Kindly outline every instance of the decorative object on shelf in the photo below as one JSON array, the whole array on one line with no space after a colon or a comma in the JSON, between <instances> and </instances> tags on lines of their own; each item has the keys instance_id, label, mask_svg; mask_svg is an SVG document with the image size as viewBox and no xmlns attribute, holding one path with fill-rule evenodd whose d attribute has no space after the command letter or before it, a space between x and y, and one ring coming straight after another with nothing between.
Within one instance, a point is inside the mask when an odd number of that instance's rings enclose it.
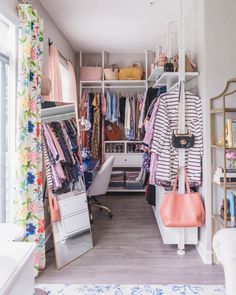
<instances>
[{"instance_id":1,"label":"decorative object on shelf","mask_svg":"<svg viewBox=\"0 0 236 295\"><path fill-rule=\"evenodd\" d=\"M227 183L235 183L236 181L236 168L232 167L226 169L226 179ZM216 183L220 185L224 183L224 169L218 167L215 172L213 180ZM230 159L231 161L232 156L230 154ZM235 153L233 157L235 157L236 156Z\"/></svg>"},{"instance_id":2,"label":"decorative object on shelf","mask_svg":"<svg viewBox=\"0 0 236 295\"><path fill-rule=\"evenodd\" d=\"M236 164L235 166L236 162L236 151L227 151L226 154L226 159L228 160L229 164L229 168L231 169L235 168Z\"/></svg>"},{"instance_id":3,"label":"decorative object on shelf","mask_svg":"<svg viewBox=\"0 0 236 295\"><path fill-rule=\"evenodd\" d=\"M109 68L105 68L104 71L104 75L106 80L118 80L119 78L119 66L116 64L112 64Z\"/></svg>"},{"instance_id":4,"label":"decorative object on shelf","mask_svg":"<svg viewBox=\"0 0 236 295\"><path fill-rule=\"evenodd\" d=\"M176 193L176 189L179 176L179 171L178 171L172 192L167 192L164 194L162 202L160 208L160 212L162 220L164 225L168 227L200 227L204 224L205 218L205 212L201 198L200 194L197 192L191 192L190 189L187 176L186 168L184 168L185 180L186 187L187 189L187 193L181 194Z\"/></svg>"},{"instance_id":5,"label":"decorative object on shelf","mask_svg":"<svg viewBox=\"0 0 236 295\"><path fill-rule=\"evenodd\" d=\"M80 67L80 80L83 81L97 81L102 80L102 74L103 70L102 67L93 67L83 66L85 67Z\"/></svg>"}]
</instances>

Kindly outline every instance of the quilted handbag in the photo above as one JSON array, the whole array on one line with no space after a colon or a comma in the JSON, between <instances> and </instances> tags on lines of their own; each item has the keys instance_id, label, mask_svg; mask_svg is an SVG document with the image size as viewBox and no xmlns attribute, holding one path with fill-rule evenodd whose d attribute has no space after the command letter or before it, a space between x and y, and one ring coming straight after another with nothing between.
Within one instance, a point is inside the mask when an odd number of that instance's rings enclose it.
<instances>
[{"instance_id":1,"label":"quilted handbag","mask_svg":"<svg viewBox=\"0 0 236 295\"><path fill-rule=\"evenodd\" d=\"M187 192L179 195L176 191L177 184L179 176L179 170L178 172L174 184L172 192L165 192L160 207L160 214L163 224L167 227L200 227L204 224L205 218L205 212L201 198L200 194L197 192L191 192L190 189L187 176L186 170L184 167L185 180Z\"/></svg>"}]
</instances>

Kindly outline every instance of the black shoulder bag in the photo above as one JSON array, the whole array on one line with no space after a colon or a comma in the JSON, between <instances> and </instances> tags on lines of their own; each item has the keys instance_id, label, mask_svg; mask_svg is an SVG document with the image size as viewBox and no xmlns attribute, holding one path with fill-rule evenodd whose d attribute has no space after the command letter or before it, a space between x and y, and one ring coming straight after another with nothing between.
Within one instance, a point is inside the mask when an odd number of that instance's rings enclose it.
<instances>
[{"instance_id":1,"label":"black shoulder bag","mask_svg":"<svg viewBox=\"0 0 236 295\"><path fill-rule=\"evenodd\" d=\"M195 138L195 137L190 131L186 130L186 133L183 134L179 133L177 129L174 132L173 130L172 139L172 144L174 148L179 148L177 149L184 148L190 148L194 146ZM181 85L180 83L179 96L179 101L180 103L181 91ZM179 109L178 122L179 124L180 116L180 111Z\"/></svg>"}]
</instances>

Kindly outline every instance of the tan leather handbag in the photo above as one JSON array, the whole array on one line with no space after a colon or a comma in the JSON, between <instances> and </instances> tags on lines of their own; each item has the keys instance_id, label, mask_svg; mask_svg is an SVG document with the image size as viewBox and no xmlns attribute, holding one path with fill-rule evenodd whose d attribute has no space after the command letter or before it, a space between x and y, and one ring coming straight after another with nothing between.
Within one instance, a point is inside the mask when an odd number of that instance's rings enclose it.
<instances>
[{"instance_id":1,"label":"tan leather handbag","mask_svg":"<svg viewBox=\"0 0 236 295\"><path fill-rule=\"evenodd\" d=\"M191 192L188 181L186 170L186 168L184 168L186 188L187 188L187 193L179 194L176 192L176 188L179 176L179 171L178 171L172 192L167 192L164 194L162 202L160 208L160 213L163 224L167 227L200 227L204 224L205 218L205 212L201 198L200 194L197 192Z\"/></svg>"}]
</instances>

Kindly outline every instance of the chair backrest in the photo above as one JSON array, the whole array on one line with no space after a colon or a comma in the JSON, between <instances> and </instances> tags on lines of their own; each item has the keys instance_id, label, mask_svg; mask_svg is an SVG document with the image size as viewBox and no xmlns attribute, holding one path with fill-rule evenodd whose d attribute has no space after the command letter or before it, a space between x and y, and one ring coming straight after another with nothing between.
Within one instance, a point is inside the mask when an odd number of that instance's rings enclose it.
<instances>
[{"instance_id":1,"label":"chair backrest","mask_svg":"<svg viewBox=\"0 0 236 295\"><path fill-rule=\"evenodd\" d=\"M105 162L100 169L96 175L94 180L90 187L89 186L88 193L87 191L88 196L97 196L102 195L106 193L109 185L112 169L114 163L114 159L116 159L112 156L107 160Z\"/></svg>"}]
</instances>

